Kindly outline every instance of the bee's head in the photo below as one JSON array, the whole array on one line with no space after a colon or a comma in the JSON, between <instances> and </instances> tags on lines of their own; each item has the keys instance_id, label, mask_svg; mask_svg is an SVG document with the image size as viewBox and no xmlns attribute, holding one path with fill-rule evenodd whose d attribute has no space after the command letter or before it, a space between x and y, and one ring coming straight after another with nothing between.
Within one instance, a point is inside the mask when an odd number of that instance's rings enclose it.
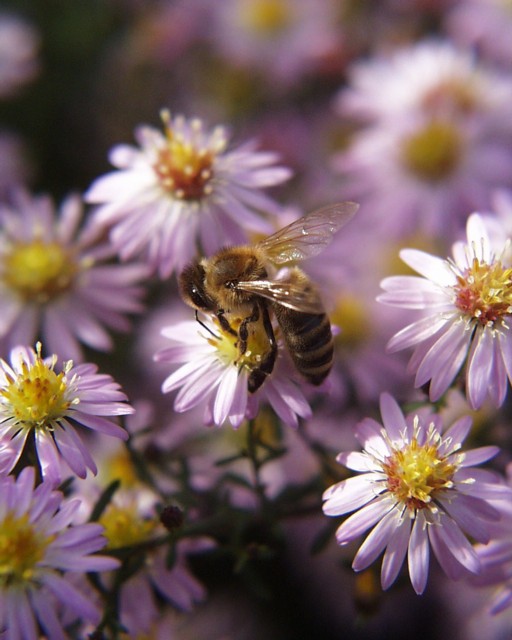
<instances>
[{"instance_id":1,"label":"bee's head","mask_svg":"<svg viewBox=\"0 0 512 640\"><path fill-rule=\"evenodd\" d=\"M205 270L202 264L198 261L194 261L183 270L178 281L180 293L182 298L186 304L198 310L205 311L215 311L216 306L214 301L208 294L205 289Z\"/></svg>"}]
</instances>

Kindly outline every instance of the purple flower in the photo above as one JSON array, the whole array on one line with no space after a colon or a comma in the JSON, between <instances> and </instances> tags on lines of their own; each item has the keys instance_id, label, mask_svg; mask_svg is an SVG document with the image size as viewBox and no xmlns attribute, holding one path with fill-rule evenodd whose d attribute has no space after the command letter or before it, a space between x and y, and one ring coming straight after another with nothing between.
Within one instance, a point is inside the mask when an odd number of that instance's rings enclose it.
<instances>
[{"instance_id":1,"label":"purple flower","mask_svg":"<svg viewBox=\"0 0 512 640\"><path fill-rule=\"evenodd\" d=\"M36 640L40 637L38 622L42 627L47 637L56 640L64 640L67 636L58 617L61 610L73 613L76 618L97 624L100 619L100 613L93 603L67 579L63 572L86 572L111 570L119 566L116 559L91 554L106 546L102 526L94 523L81 524L73 526L72 522L80 505L80 500L64 500L61 493L53 490L53 483L45 482L34 488L35 473L33 467L25 467L16 480L11 475L0 479L0 564L1 568L0 587L0 629L5 640Z\"/></svg>"},{"instance_id":2,"label":"purple flower","mask_svg":"<svg viewBox=\"0 0 512 640\"><path fill-rule=\"evenodd\" d=\"M338 454L337 461L360 474L330 487L324 494L324 513L332 517L355 511L338 529L336 535L339 544L344 545L371 529L356 555L352 565L355 571L365 570L384 551L381 575L382 588L387 589L395 581L407 554L409 574L414 589L419 595L424 591L428 577L430 546L446 574L454 580L469 572L476 573L481 569L479 560L466 535L480 542L489 542L488 522L498 519L500 513L489 504L488 499L501 495L507 489L490 481L487 472L471 468L491 458L499 451L492 446L461 452L461 446L471 427L471 417L458 419L445 433L439 415L418 413L405 418L396 401L389 394L382 394L380 404L383 426L369 417L357 424L356 435L364 450Z\"/></svg>"},{"instance_id":3,"label":"purple flower","mask_svg":"<svg viewBox=\"0 0 512 640\"><path fill-rule=\"evenodd\" d=\"M430 399L437 401L449 387L462 366L466 363L466 393L472 408L480 408L488 394L497 406L503 403L508 386L507 377L512 380L512 338L510 321L512 305L512 270L504 260L508 242L502 235L500 250L495 252L482 217L474 213L467 221L467 241L453 244L453 260L444 260L421 251L410 249L400 251L401 259L422 276L397 276L384 279L381 284L385 292L377 298L380 302L404 308L425 310L421 319L399 331L388 343L389 351L395 351L417 345L410 362L410 369L416 372L415 385L419 387L430 381Z\"/></svg>"},{"instance_id":4,"label":"purple flower","mask_svg":"<svg viewBox=\"0 0 512 640\"><path fill-rule=\"evenodd\" d=\"M458 230L462 218L470 211L486 206L492 189L511 184L512 164L509 149L512 121L509 105L512 98L512 82L506 74L495 73L478 64L470 53L456 50L449 42L426 41L399 51L389 58L379 57L353 67L352 86L341 92L338 102L341 115L354 114L365 117L368 123L355 134L350 145L334 157L333 166L347 179L342 194L344 198L359 200L369 217L367 224L380 224L381 232L396 237L413 232L444 233L450 228Z\"/></svg>"},{"instance_id":5,"label":"purple flower","mask_svg":"<svg viewBox=\"0 0 512 640\"><path fill-rule=\"evenodd\" d=\"M337 55L341 57L342 37L335 4L329 0L226 0L216 6L212 18L212 42L229 64L264 72L264 76L275 80L271 86L272 92L288 87L308 73L318 72L324 64Z\"/></svg>"},{"instance_id":6,"label":"purple flower","mask_svg":"<svg viewBox=\"0 0 512 640\"><path fill-rule=\"evenodd\" d=\"M206 592L204 586L195 578L188 566L187 559L188 553L199 552L211 549L215 544L212 539L204 537L183 539L177 542L175 548L175 557L172 567L168 565L169 551L167 546L155 544L151 547L151 541L164 537L165 531L156 514L155 506L158 502L158 496L142 484L130 486L130 480L126 483L127 474L122 472L116 476L122 483L122 488L118 491L101 516L100 522L105 528L108 549L119 549L146 544L144 560L136 574L124 582L119 594L120 616L121 623L126 627L132 638L149 631L158 619L159 615L155 594L184 611L191 611L195 603L205 600Z\"/></svg>"},{"instance_id":7,"label":"purple flower","mask_svg":"<svg viewBox=\"0 0 512 640\"><path fill-rule=\"evenodd\" d=\"M112 252L108 245L98 244L90 228L79 229L83 215L82 201L78 196L70 196L63 202L57 217L52 201L46 197L32 197L23 191L15 193L13 206L0 206L0 302L2 309L0 321L0 335L8 350L20 344L32 344L41 336L50 352L59 353L62 358L79 361L83 358L80 343L105 352L112 348L112 340L105 327L126 332L131 327L124 314L143 310L140 301L143 290L137 283L149 273L148 268L143 264L121 265L104 263Z\"/></svg>"},{"instance_id":8,"label":"purple flower","mask_svg":"<svg viewBox=\"0 0 512 640\"><path fill-rule=\"evenodd\" d=\"M292 426L297 426L299 417L310 418L311 410L299 386L290 379L288 366L283 357L279 355L273 371L255 393L248 393L248 379L251 371L258 367L268 347L268 340L260 336L251 336L246 353L241 357L236 344L237 337L223 331L219 325L207 319L201 326L196 322L188 321L164 328L161 333L175 344L156 353L155 360L161 362L184 363L165 380L161 388L164 393L179 389L173 408L178 412L183 412L206 402L204 417L205 423L220 426L228 419L235 429L247 418L255 417L260 401L269 403L283 422ZM283 346L278 345L278 353L282 354Z\"/></svg>"},{"instance_id":9,"label":"purple flower","mask_svg":"<svg viewBox=\"0 0 512 640\"><path fill-rule=\"evenodd\" d=\"M85 195L87 202L101 204L95 219L98 224L111 226L110 239L123 260L142 253L153 268L157 268L162 278L169 276L176 269L181 269L195 256L199 239L204 253L210 254L220 247L230 243L239 244L245 241L245 230L269 233L271 227L259 212L278 213L279 207L260 189L281 183L290 177L290 170L275 165L277 158L274 153L257 151L252 141L228 151L228 133L220 126L208 131L199 119L172 118L165 110L162 114L165 129L164 134L149 126L138 127L135 135L140 148L123 145L114 146L110 156L111 162L118 170L96 179Z\"/></svg>"},{"instance_id":10,"label":"purple flower","mask_svg":"<svg viewBox=\"0 0 512 640\"><path fill-rule=\"evenodd\" d=\"M13 469L23 452L29 437L34 439L37 454L43 477L57 483L61 480L60 461L65 462L78 477L85 477L88 468L95 474L97 469L89 451L78 434L76 427L80 425L106 435L127 439L127 432L108 418L132 413L133 409L125 402L126 396L109 375L98 374L96 364L80 364L75 367L71 361L65 362L60 373L55 370L57 355L47 360L42 360L40 343L35 352L32 348L19 347L11 352L10 364L0 359L0 472L6 474Z\"/></svg>"}]
</instances>

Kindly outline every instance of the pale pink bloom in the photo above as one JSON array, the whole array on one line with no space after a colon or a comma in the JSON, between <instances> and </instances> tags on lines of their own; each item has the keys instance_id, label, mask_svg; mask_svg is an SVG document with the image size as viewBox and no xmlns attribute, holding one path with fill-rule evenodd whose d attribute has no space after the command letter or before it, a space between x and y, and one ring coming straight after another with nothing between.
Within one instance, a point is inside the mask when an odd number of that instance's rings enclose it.
<instances>
[{"instance_id":1,"label":"pale pink bloom","mask_svg":"<svg viewBox=\"0 0 512 640\"><path fill-rule=\"evenodd\" d=\"M228 420L234 428L238 427L245 419L256 416L261 402L269 404L286 425L297 426L299 417L306 418L311 417L311 409L299 386L290 374L289 364L282 355L283 346L278 346L278 357L273 371L255 393L249 393L248 388L249 375L259 355L254 353L255 362L239 362L239 355L233 337L221 331L220 327L209 320L205 320L203 325L193 321L187 321L163 328L162 334L173 342L172 346L167 347L158 352L154 358L159 362L168 362L182 365L163 381L162 392L167 393L180 389L174 401L174 409L178 412L183 412L199 405L204 407L204 420L206 424L220 426Z\"/></svg>"},{"instance_id":2,"label":"pale pink bloom","mask_svg":"<svg viewBox=\"0 0 512 640\"><path fill-rule=\"evenodd\" d=\"M283 86L287 87L305 75L321 68L324 62L335 55L341 56L340 47L342 39L340 26L337 22L338 6L331 0L223 0L212 15L212 44L222 53L229 64L255 70L263 70L265 74L277 80L272 90L277 91Z\"/></svg>"},{"instance_id":3,"label":"pale pink bloom","mask_svg":"<svg viewBox=\"0 0 512 640\"><path fill-rule=\"evenodd\" d=\"M491 193L497 186L512 186L512 158L509 150L512 133L512 81L509 75L495 72L480 64L472 53L458 50L448 41L425 41L396 51L390 57L378 56L354 66L351 85L341 91L337 103L338 110L345 119L351 113L366 124L355 132L348 145L333 157L333 168L343 176L342 198L359 200L367 222L380 235L395 237L421 232L445 235L459 229L468 212L487 207Z\"/></svg>"},{"instance_id":4,"label":"pale pink bloom","mask_svg":"<svg viewBox=\"0 0 512 640\"><path fill-rule=\"evenodd\" d=\"M427 585L431 547L443 571L452 579L480 571L480 561L467 536L484 543L489 541L489 523L499 518L499 512L489 503L490 499L510 493L507 488L491 480L487 472L472 468L496 455L498 448L490 446L464 452L460 449L471 427L471 417L458 419L446 432L438 415L424 411L405 417L395 400L389 394L382 394L380 404L383 425L368 417L357 425L355 435L363 448L362 452L355 451L339 454L337 461L360 474L330 487L324 494L324 513L330 517L354 512L337 530L336 537L339 545L345 545L371 529L358 551L352 565L355 571L365 570L384 552L381 575L382 589L388 589L397 578L407 555L410 581L416 593L421 594Z\"/></svg>"},{"instance_id":5,"label":"pale pink bloom","mask_svg":"<svg viewBox=\"0 0 512 640\"><path fill-rule=\"evenodd\" d=\"M163 111L164 133L150 126L140 126L135 133L138 146L118 145L111 150L110 160L117 170L96 179L85 194L86 201L100 206L94 219L97 225L109 227L111 242L123 260L140 255L164 278L185 266L196 254L199 242L203 253L208 254L227 244L240 244L247 240L246 231L269 232L273 229L261 213L276 214L281 209L262 189L282 183L290 177L290 170L276 165L277 154L257 150L253 141L230 149L228 131L220 125L209 131L200 119L187 119L182 116L173 117Z\"/></svg>"},{"instance_id":6,"label":"pale pink bloom","mask_svg":"<svg viewBox=\"0 0 512 640\"><path fill-rule=\"evenodd\" d=\"M35 27L19 16L3 12L0 16L0 97L5 98L17 93L22 86L33 80L39 70L39 55L40 35Z\"/></svg>"},{"instance_id":7,"label":"pale pink bloom","mask_svg":"<svg viewBox=\"0 0 512 640\"><path fill-rule=\"evenodd\" d=\"M66 573L73 572L83 574L87 572L113 570L119 565L118 560L93 554L105 547L106 539L102 536L103 527L95 523L73 525L74 516L80 505L80 500L64 500L61 493L53 490L53 483L45 482L34 488L35 474L33 467L25 467L17 478L10 476L0 478L0 529L2 573L0 588L0 629L5 640L37 640L41 637L38 624L43 628L46 637L56 640L65 640L68 636L63 627L62 612L69 618L98 624L101 616L97 606L67 578Z\"/></svg>"},{"instance_id":8,"label":"pale pink bloom","mask_svg":"<svg viewBox=\"0 0 512 640\"><path fill-rule=\"evenodd\" d=\"M415 385L419 388L428 382L431 401L437 401L448 389L461 369L465 368L466 394L472 408L479 408L488 396L498 407L503 403L512 374L512 336L511 329L512 291L510 266L505 260L508 241L503 233L499 248L497 237L492 244L482 216L473 213L467 220L467 241L454 243L453 258L445 260L415 249L404 249L399 253L403 261L421 275L417 276L395 276L384 279L381 284L385 292L378 297L379 302L422 312L420 319L409 325L393 336L387 346L391 352L415 346L409 367L416 374Z\"/></svg>"},{"instance_id":9,"label":"pale pink bloom","mask_svg":"<svg viewBox=\"0 0 512 640\"><path fill-rule=\"evenodd\" d=\"M450 40L427 39L393 50L390 54L377 56L355 63L349 71L349 84L339 92L335 105L340 115L376 122L393 121L416 112L433 117L455 117L470 120L476 119L493 131L497 125L510 131L512 119L508 105L512 95L512 81L509 75L498 71L482 63L472 51L456 47Z\"/></svg>"},{"instance_id":10,"label":"pale pink bloom","mask_svg":"<svg viewBox=\"0 0 512 640\"><path fill-rule=\"evenodd\" d=\"M12 205L0 205L0 302L2 309L0 320L0 337L6 351L20 344L32 344L41 337L50 352L57 353L64 359L72 359L77 362L83 359L81 343L98 350L107 351L112 350L113 342L108 330L128 331L131 325L125 314L142 312L141 298L143 293L140 281L150 274L148 268L142 264L121 265L110 262L113 252L109 245L98 242L98 236L88 227L80 228L83 221L83 205L80 197L72 195L66 198L57 212L51 199L45 196L33 197L21 190L14 194Z\"/></svg>"},{"instance_id":11,"label":"pale pink bloom","mask_svg":"<svg viewBox=\"0 0 512 640\"><path fill-rule=\"evenodd\" d=\"M64 363L59 373L56 369L57 355L43 361L39 344L37 352L30 348L20 347L12 351L9 363L0 359L0 473L9 473L16 465L27 445L27 439L33 439L42 476L57 484L61 481L61 461L81 478L85 477L88 469L96 473L96 465L86 445L80 437L78 427L84 427L99 433L123 439L127 438L127 432L111 419L117 416L129 414L133 411L120 387L109 375L97 373L97 366L93 364L79 364L75 366L69 361Z\"/></svg>"}]
</instances>

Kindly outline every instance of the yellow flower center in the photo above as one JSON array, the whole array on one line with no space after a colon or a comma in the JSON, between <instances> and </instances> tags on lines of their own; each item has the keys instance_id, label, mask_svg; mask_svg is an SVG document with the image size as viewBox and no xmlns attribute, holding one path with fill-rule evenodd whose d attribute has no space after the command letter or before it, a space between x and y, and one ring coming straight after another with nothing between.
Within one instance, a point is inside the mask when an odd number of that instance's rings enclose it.
<instances>
[{"instance_id":1,"label":"yellow flower center","mask_svg":"<svg viewBox=\"0 0 512 640\"><path fill-rule=\"evenodd\" d=\"M435 432L432 424L425 444L420 445L416 436L408 443L400 449L394 449L393 453L388 457L383 465L383 469L387 476L387 488L395 497L397 501L411 510L430 508L435 510L435 506L431 504L435 494L443 490L450 489L453 485L452 478L457 469L457 465L439 452L438 448L441 441L439 434ZM418 420L416 416L415 421L417 430Z\"/></svg>"},{"instance_id":2,"label":"yellow flower center","mask_svg":"<svg viewBox=\"0 0 512 640\"><path fill-rule=\"evenodd\" d=\"M32 580L37 570L37 564L44 558L46 549L55 536L42 536L40 532L35 530L26 514L17 518L12 512L8 512L0 524L0 587L6 587Z\"/></svg>"},{"instance_id":3,"label":"yellow flower center","mask_svg":"<svg viewBox=\"0 0 512 640\"><path fill-rule=\"evenodd\" d=\"M13 246L4 257L2 277L6 285L28 301L34 301L44 303L58 296L70 288L77 273L78 266L74 257L69 251L56 242L44 242L40 239L27 243L21 243Z\"/></svg>"},{"instance_id":4,"label":"yellow flower center","mask_svg":"<svg viewBox=\"0 0 512 640\"><path fill-rule=\"evenodd\" d=\"M39 346L36 361L31 365L22 362L21 372L13 379L9 379L9 384L0 391L4 406L11 415L19 422L32 427L47 427L52 421L65 415L70 405L76 403L78 399L70 400L66 372L72 363L67 363L63 371L57 374L54 370L56 358L49 365L42 360Z\"/></svg>"},{"instance_id":5,"label":"yellow flower center","mask_svg":"<svg viewBox=\"0 0 512 640\"><path fill-rule=\"evenodd\" d=\"M340 333L335 339L337 345L354 348L363 343L370 333L370 329L367 310L362 301L354 295L346 295L338 301L334 310L330 315L331 322L340 328Z\"/></svg>"},{"instance_id":6,"label":"yellow flower center","mask_svg":"<svg viewBox=\"0 0 512 640\"><path fill-rule=\"evenodd\" d=\"M137 486L140 482L129 453L126 447L122 447L115 455L110 456L106 465L104 465L105 469L105 480L108 482L116 480L121 480L123 488L131 488Z\"/></svg>"},{"instance_id":7,"label":"yellow flower center","mask_svg":"<svg viewBox=\"0 0 512 640\"><path fill-rule=\"evenodd\" d=\"M224 331L216 321L216 336L208 336L208 342L217 348L218 356L226 365L233 364L240 369L245 368L250 371L260 366L265 356L267 356L270 350L270 345L269 340L263 325L261 322L253 322L248 324L248 333L247 348L243 354L240 353L238 336ZM242 318L229 318L231 328L238 333L238 331Z\"/></svg>"},{"instance_id":8,"label":"yellow flower center","mask_svg":"<svg viewBox=\"0 0 512 640\"><path fill-rule=\"evenodd\" d=\"M290 22L290 12L286 2L282 0L251 0L246 4L242 18L243 23L247 29L263 34L267 34L276 35L284 31Z\"/></svg>"},{"instance_id":9,"label":"yellow flower center","mask_svg":"<svg viewBox=\"0 0 512 640\"><path fill-rule=\"evenodd\" d=\"M402 160L404 165L415 175L420 179L432 182L440 181L451 175L457 167L461 158L462 146L462 140L458 131L450 122L432 121L428 125L406 138L402 145Z\"/></svg>"},{"instance_id":10,"label":"yellow flower center","mask_svg":"<svg viewBox=\"0 0 512 640\"><path fill-rule=\"evenodd\" d=\"M499 260L491 264L482 263L474 257L471 268L457 278L457 284L455 288L456 296L455 305L465 314L476 320L482 325L493 326L496 322L501 320L512 312L512 269L503 267Z\"/></svg>"},{"instance_id":11,"label":"yellow flower center","mask_svg":"<svg viewBox=\"0 0 512 640\"><path fill-rule=\"evenodd\" d=\"M104 535L108 542L107 547L113 549L132 546L143 543L151 539L152 535L158 524L157 520L149 520L145 519L139 514L136 506L132 504L121 506L111 503L100 517L99 522L105 527Z\"/></svg>"},{"instance_id":12,"label":"yellow flower center","mask_svg":"<svg viewBox=\"0 0 512 640\"><path fill-rule=\"evenodd\" d=\"M174 130L169 112L163 112L162 117L164 122L166 142L157 152L157 160L153 167L163 188L178 199L189 201L200 200L212 192L211 182L214 174L213 166L216 155L226 149L226 139L219 131L212 145L205 146L201 139L203 135L203 126L201 120L193 120L190 125L192 133L187 139L181 132Z\"/></svg>"}]
</instances>

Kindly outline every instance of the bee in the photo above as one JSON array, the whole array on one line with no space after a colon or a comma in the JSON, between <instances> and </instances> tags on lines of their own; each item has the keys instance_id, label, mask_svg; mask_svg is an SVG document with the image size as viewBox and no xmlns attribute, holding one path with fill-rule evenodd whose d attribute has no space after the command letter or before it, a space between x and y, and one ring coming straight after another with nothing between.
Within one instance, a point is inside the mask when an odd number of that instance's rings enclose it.
<instances>
[{"instance_id":1,"label":"bee","mask_svg":"<svg viewBox=\"0 0 512 640\"><path fill-rule=\"evenodd\" d=\"M179 278L180 293L184 301L195 310L197 321L199 311L216 316L221 329L236 338L238 351L241 356L246 353L251 334L263 328L268 345L257 366L253 367L248 378L248 391L254 393L272 372L277 355L277 346L270 314L276 318L286 346L296 369L306 380L315 385L321 384L330 372L333 360L333 342L330 323L316 287L304 272L295 263L319 254L331 241L334 235L357 211L358 205L349 201L321 208L295 221L255 244L222 248L211 257L195 260L184 269Z\"/></svg>"}]
</instances>

